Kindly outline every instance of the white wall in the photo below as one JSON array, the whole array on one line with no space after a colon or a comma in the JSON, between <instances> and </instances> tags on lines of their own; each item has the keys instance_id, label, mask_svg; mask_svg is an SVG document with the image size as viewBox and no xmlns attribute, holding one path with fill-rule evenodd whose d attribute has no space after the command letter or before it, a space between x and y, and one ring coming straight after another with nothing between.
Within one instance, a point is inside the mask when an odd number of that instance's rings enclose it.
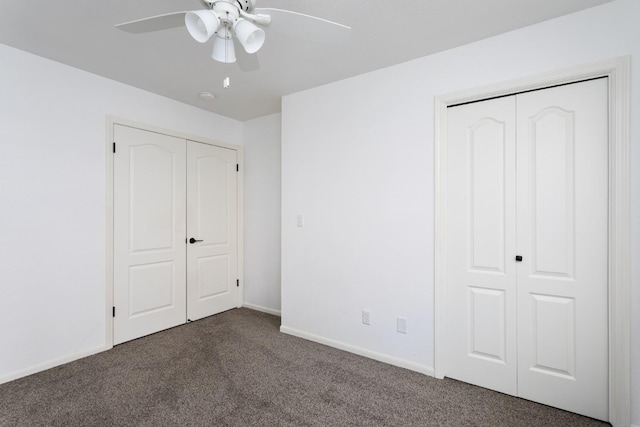
<instances>
[{"instance_id":1,"label":"white wall","mask_svg":"<svg viewBox=\"0 0 640 427\"><path fill-rule=\"evenodd\" d=\"M244 229L245 233L244 246L244 306L280 315L280 272L281 260L280 256L281 226L281 114L275 114L244 122Z\"/></svg>"},{"instance_id":2,"label":"white wall","mask_svg":"<svg viewBox=\"0 0 640 427\"><path fill-rule=\"evenodd\" d=\"M238 145L243 144L243 123L155 95L5 46L0 44L0 194L0 382L105 347L106 186L106 114Z\"/></svg>"},{"instance_id":3,"label":"white wall","mask_svg":"<svg viewBox=\"0 0 640 427\"><path fill-rule=\"evenodd\" d=\"M619 0L612 3L386 69L292 95L283 98L282 187L282 323L284 331L316 339L428 372L433 367L434 217L434 96L629 54L633 55L632 133L632 196L633 240L632 259L640 259L640 92L640 0ZM640 426L640 268L636 262L633 269L632 384L633 423ZM408 318L408 335L396 334L396 315ZM361 325L361 309L371 310L371 326ZM296 214L305 214L305 228L296 227Z\"/></svg>"}]
</instances>

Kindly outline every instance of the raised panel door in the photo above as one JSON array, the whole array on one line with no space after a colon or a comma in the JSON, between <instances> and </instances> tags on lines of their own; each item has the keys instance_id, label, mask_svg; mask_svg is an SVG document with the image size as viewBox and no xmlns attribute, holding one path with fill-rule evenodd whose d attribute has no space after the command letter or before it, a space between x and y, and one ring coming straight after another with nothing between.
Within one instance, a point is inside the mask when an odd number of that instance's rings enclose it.
<instances>
[{"instance_id":1,"label":"raised panel door","mask_svg":"<svg viewBox=\"0 0 640 427\"><path fill-rule=\"evenodd\" d=\"M517 149L518 217L517 252L525 258L518 266L518 326L519 396L603 420L608 420L608 255L608 108L607 79L600 79L517 95Z\"/></svg>"},{"instance_id":2,"label":"raised panel door","mask_svg":"<svg viewBox=\"0 0 640 427\"><path fill-rule=\"evenodd\" d=\"M447 376L509 394L516 394L516 312L515 266L509 258L515 250L515 98L509 97L470 104L448 109L447 180L447 227L446 231L447 249L447 327Z\"/></svg>"},{"instance_id":3,"label":"raised panel door","mask_svg":"<svg viewBox=\"0 0 640 427\"><path fill-rule=\"evenodd\" d=\"M199 241L187 245L187 294L188 320L195 320L239 306L237 239L237 151L191 141L187 141L187 202L188 210L187 227L188 237Z\"/></svg>"},{"instance_id":4,"label":"raised panel door","mask_svg":"<svg viewBox=\"0 0 640 427\"><path fill-rule=\"evenodd\" d=\"M185 232L185 149L184 140L156 133L119 125L114 125L114 136L117 146L117 152L114 156L114 304L117 309L114 321L114 345L184 323L186 314L185 273L186 275L184 238Z\"/></svg>"},{"instance_id":5,"label":"raised panel door","mask_svg":"<svg viewBox=\"0 0 640 427\"><path fill-rule=\"evenodd\" d=\"M454 107L448 110L448 129L446 196L447 285L446 302L447 361L446 376L603 420L608 420L608 107L607 79L599 79Z\"/></svg>"}]
</instances>

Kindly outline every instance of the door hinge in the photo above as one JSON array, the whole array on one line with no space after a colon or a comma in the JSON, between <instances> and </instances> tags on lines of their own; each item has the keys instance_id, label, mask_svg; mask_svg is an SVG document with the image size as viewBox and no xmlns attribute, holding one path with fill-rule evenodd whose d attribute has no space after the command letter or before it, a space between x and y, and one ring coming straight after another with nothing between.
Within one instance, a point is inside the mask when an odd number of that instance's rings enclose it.
<instances>
[{"instance_id":1,"label":"door hinge","mask_svg":"<svg viewBox=\"0 0 640 427\"><path fill-rule=\"evenodd\" d=\"M239 279L237 279L237 287L241 286L239 284Z\"/></svg>"},{"instance_id":2,"label":"door hinge","mask_svg":"<svg viewBox=\"0 0 640 427\"><path fill-rule=\"evenodd\" d=\"M239 172L239 164L237 164L236 167L236 171Z\"/></svg>"},{"instance_id":3,"label":"door hinge","mask_svg":"<svg viewBox=\"0 0 640 427\"><path fill-rule=\"evenodd\" d=\"M113 153L116 153L116 144L117 143L113 142Z\"/></svg>"},{"instance_id":4,"label":"door hinge","mask_svg":"<svg viewBox=\"0 0 640 427\"><path fill-rule=\"evenodd\" d=\"M112 308L112 317L116 318L115 317L116 309L114 305Z\"/></svg>"}]
</instances>

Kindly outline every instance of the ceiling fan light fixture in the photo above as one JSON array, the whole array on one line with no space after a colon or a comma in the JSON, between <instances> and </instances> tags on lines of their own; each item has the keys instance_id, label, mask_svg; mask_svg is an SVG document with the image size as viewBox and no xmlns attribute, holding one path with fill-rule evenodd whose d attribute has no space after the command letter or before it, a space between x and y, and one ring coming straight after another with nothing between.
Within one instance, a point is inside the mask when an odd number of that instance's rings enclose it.
<instances>
[{"instance_id":1,"label":"ceiling fan light fixture","mask_svg":"<svg viewBox=\"0 0 640 427\"><path fill-rule=\"evenodd\" d=\"M235 23L233 29L238 40L246 52L250 54L256 53L263 45L265 41L265 31L246 19L239 18Z\"/></svg>"},{"instance_id":2,"label":"ceiling fan light fixture","mask_svg":"<svg viewBox=\"0 0 640 427\"><path fill-rule=\"evenodd\" d=\"M217 61L223 63L235 63L236 61L235 46L229 30L226 27L217 32L217 33L213 43L213 47L212 58Z\"/></svg>"},{"instance_id":3,"label":"ceiling fan light fixture","mask_svg":"<svg viewBox=\"0 0 640 427\"><path fill-rule=\"evenodd\" d=\"M198 10L185 13L185 25L191 36L197 41L201 43L204 43L210 39L220 26L220 19L216 13L212 10Z\"/></svg>"}]
</instances>

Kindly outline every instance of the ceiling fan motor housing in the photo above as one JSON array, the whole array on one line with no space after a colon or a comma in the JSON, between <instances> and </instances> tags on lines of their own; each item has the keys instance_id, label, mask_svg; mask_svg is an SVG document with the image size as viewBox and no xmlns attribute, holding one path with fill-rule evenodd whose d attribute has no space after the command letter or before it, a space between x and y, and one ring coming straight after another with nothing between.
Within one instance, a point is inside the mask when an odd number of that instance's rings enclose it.
<instances>
[{"instance_id":1,"label":"ceiling fan motor housing","mask_svg":"<svg viewBox=\"0 0 640 427\"><path fill-rule=\"evenodd\" d=\"M255 6L255 0L236 0L236 1L241 9L248 13L250 13L254 10Z\"/></svg>"},{"instance_id":2,"label":"ceiling fan motor housing","mask_svg":"<svg viewBox=\"0 0 640 427\"><path fill-rule=\"evenodd\" d=\"M214 7L216 3L228 3L232 4L236 7L245 12L250 13L254 10L255 6L255 0L203 0L207 3L212 7Z\"/></svg>"}]
</instances>

